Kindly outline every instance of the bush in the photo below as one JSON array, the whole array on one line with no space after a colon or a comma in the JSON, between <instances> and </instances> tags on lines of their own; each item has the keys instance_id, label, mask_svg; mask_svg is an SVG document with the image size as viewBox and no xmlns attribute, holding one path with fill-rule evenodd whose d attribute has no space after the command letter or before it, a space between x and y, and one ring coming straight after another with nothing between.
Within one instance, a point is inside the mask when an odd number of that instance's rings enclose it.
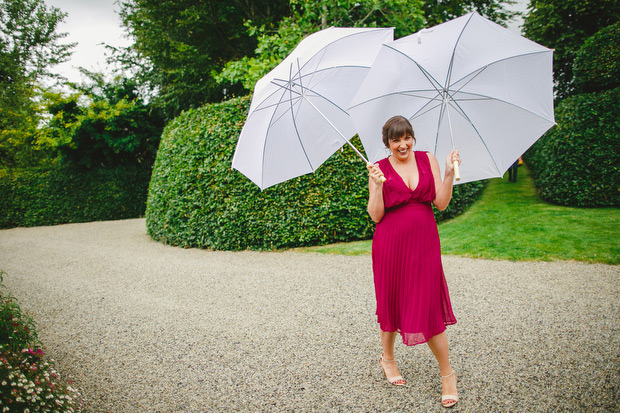
<instances>
[{"instance_id":1,"label":"bush","mask_svg":"<svg viewBox=\"0 0 620 413\"><path fill-rule=\"evenodd\" d=\"M134 218L144 215L149 180L151 171L149 167L125 166L107 169L80 170L65 168L41 169L19 169L0 170L0 228L37 226L67 223Z\"/></svg>"},{"instance_id":2,"label":"bush","mask_svg":"<svg viewBox=\"0 0 620 413\"><path fill-rule=\"evenodd\" d=\"M576 95L562 100L556 110L557 125L549 131L526 153L525 157L533 173L535 185L541 197L550 202L562 205L585 207L620 206L620 120L620 87L606 92Z\"/></svg>"},{"instance_id":3,"label":"bush","mask_svg":"<svg viewBox=\"0 0 620 413\"><path fill-rule=\"evenodd\" d=\"M603 91L620 86L620 21L603 29L586 40L584 44L577 53L575 58L573 70L575 86L578 93Z\"/></svg>"},{"instance_id":4,"label":"bush","mask_svg":"<svg viewBox=\"0 0 620 413\"><path fill-rule=\"evenodd\" d=\"M250 97L243 97L185 112L169 124L164 131L154 168L148 196L146 215L148 233L156 240L176 246L208 248L217 250L274 249L367 239L372 236L374 224L367 215L368 180L365 166L349 147L335 154L313 174L303 176L269 188L263 191L237 171L231 169L232 156L250 104ZM475 183L459 187L452 211L444 211L446 217L461 211L480 193L483 184Z\"/></svg>"},{"instance_id":5,"label":"bush","mask_svg":"<svg viewBox=\"0 0 620 413\"><path fill-rule=\"evenodd\" d=\"M4 273L0 270L0 406L3 406L3 411L44 411L73 412L81 409L78 401L79 393L69 385L65 385L60 379L60 374L55 370L53 360L46 360L35 330L35 324L32 318L21 311L16 299L6 292L2 282Z\"/></svg>"}]
</instances>

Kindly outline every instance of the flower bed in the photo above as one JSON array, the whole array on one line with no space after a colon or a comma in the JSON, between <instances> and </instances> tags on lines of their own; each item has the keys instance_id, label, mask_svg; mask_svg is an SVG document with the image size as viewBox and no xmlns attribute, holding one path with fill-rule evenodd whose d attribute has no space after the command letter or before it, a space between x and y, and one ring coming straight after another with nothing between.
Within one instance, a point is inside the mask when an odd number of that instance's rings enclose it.
<instances>
[{"instance_id":1,"label":"flower bed","mask_svg":"<svg viewBox=\"0 0 620 413\"><path fill-rule=\"evenodd\" d=\"M53 359L46 359L37 336L33 319L21 311L16 299L7 293L2 281L4 273L0 271L0 411L39 412L73 412L80 411L79 392L68 383L62 381L60 375L55 369Z\"/></svg>"}]
</instances>

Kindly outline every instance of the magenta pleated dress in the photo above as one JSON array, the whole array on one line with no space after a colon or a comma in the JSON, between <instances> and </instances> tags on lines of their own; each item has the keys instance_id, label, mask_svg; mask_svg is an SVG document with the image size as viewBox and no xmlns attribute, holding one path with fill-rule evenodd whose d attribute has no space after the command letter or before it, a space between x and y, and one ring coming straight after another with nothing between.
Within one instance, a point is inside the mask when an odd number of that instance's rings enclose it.
<instances>
[{"instance_id":1,"label":"magenta pleated dress","mask_svg":"<svg viewBox=\"0 0 620 413\"><path fill-rule=\"evenodd\" d=\"M379 161L379 166L386 179L383 185L383 197L385 213L382 219L376 226L372 247L372 259L377 307L376 312L378 322L382 331L391 332L396 331L401 334L404 344L411 346L426 342L432 337L445 331L447 325L456 323L442 266L439 236L431 204L435 197L435 186L429 159L426 152L414 151L420 177L417 187L411 190L390 164L388 158Z\"/></svg>"}]
</instances>

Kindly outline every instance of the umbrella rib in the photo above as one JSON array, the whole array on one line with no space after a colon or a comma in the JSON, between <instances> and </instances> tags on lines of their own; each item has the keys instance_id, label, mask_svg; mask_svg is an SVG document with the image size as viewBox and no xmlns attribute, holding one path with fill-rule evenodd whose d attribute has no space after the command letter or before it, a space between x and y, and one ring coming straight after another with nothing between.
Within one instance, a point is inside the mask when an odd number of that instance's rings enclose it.
<instances>
[{"instance_id":1,"label":"umbrella rib","mask_svg":"<svg viewBox=\"0 0 620 413\"><path fill-rule=\"evenodd\" d=\"M467 20L454 44L454 46L448 68L448 72L445 79L444 88L448 88L451 83L450 81L452 74L453 67L456 50L458 46L460 39L468 25L471 21L474 15L473 12Z\"/></svg>"},{"instance_id":2,"label":"umbrella rib","mask_svg":"<svg viewBox=\"0 0 620 413\"><path fill-rule=\"evenodd\" d=\"M253 111L254 113L260 111L269 109L273 107L277 107L283 103L291 101L291 99L284 99L285 100L281 100L276 103L270 104L265 106L259 107ZM301 99L301 96L297 96L293 98L292 99L293 100L297 100ZM288 89L283 88L283 93L287 93L286 92Z\"/></svg>"},{"instance_id":3,"label":"umbrella rib","mask_svg":"<svg viewBox=\"0 0 620 413\"><path fill-rule=\"evenodd\" d=\"M524 53L522 54L509 56L486 64L482 69L486 69L488 67L505 61L522 57L534 55L539 54L549 53L550 51L548 48L547 50L543 50L534 52ZM452 83L455 84L461 81L467 77L471 75L472 72L463 76L459 79ZM477 70L481 70L480 67L479 69L475 69Z\"/></svg>"},{"instance_id":4,"label":"umbrella rib","mask_svg":"<svg viewBox=\"0 0 620 413\"><path fill-rule=\"evenodd\" d=\"M403 52L389 45L384 44L384 46L400 54L417 65L420 70L430 82L432 87L439 93L440 93L442 89L442 85L427 71L415 60L410 56Z\"/></svg>"},{"instance_id":5,"label":"umbrella rib","mask_svg":"<svg viewBox=\"0 0 620 413\"><path fill-rule=\"evenodd\" d=\"M340 37L335 41L341 41L348 38L355 36L360 36L358 35L366 34L371 31L378 31L385 30L385 28L377 28L373 29L369 29L355 33L348 34L345 36ZM328 44L321 48L321 50L316 52L315 54L322 52L334 42L332 42ZM302 65L300 69L300 70L305 68L305 66L313 59L310 59ZM366 67L367 69L366 65L361 67Z\"/></svg>"},{"instance_id":6,"label":"umbrella rib","mask_svg":"<svg viewBox=\"0 0 620 413\"><path fill-rule=\"evenodd\" d=\"M424 115L429 112L432 111L438 107L442 105L442 103L440 103L436 105L431 107L424 111L423 112L419 111L413 114L409 119L411 121L414 119Z\"/></svg>"},{"instance_id":7,"label":"umbrella rib","mask_svg":"<svg viewBox=\"0 0 620 413\"><path fill-rule=\"evenodd\" d=\"M297 125L294 109L292 102L292 88L289 88L289 94L291 95L290 104L291 116L296 136L300 144L303 151L305 157L312 171L316 170L312 164L309 158L300 134ZM291 64L289 71L290 71L289 77L292 79L292 69L293 65ZM298 74L300 69L299 66L299 59L297 59L298 69ZM304 99L303 92L300 98Z\"/></svg>"},{"instance_id":8,"label":"umbrella rib","mask_svg":"<svg viewBox=\"0 0 620 413\"><path fill-rule=\"evenodd\" d=\"M464 117L471 126L482 143L490 157L496 169L498 174L501 174L500 169L495 160L492 153L488 147L485 141L476 127L474 123L467 115L465 111L460 106L455 100L451 100L447 103L456 109L459 114Z\"/></svg>"},{"instance_id":9,"label":"umbrella rib","mask_svg":"<svg viewBox=\"0 0 620 413\"><path fill-rule=\"evenodd\" d=\"M265 165L265 159L267 140L266 138L263 144L262 159L261 165ZM261 189L264 185L265 177L264 178L265 172L265 168L262 168L261 175ZM269 123L269 127L274 124L274 119L276 111L274 111L271 116ZM281 99L286 93L286 89L283 89L282 92ZM280 119L283 116L280 116L276 121ZM271 95L271 96L275 95L275 92Z\"/></svg>"},{"instance_id":10,"label":"umbrella rib","mask_svg":"<svg viewBox=\"0 0 620 413\"><path fill-rule=\"evenodd\" d=\"M467 94L477 96L480 98L463 99L463 98L454 99L450 99L456 103L466 101L493 101L500 102L505 104L516 108L531 114L537 117L542 119L549 120L539 114L528 109L505 100L490 96L483 95L477 94L470 92L458 92L462 94Z\"/></svg>"},{"instance_id":11,"label":"umbrella rib","mask_svg":"<svg viewBox=\"0 0 620 413\"><path fill-rule=\"evenodd\" d=\"M438 124L436 130L435 144L434 147L433 151L433 155L437 155L437 148L438 144L440 127L442 122L443 118L446 108L446 104L442 101L441 105L441 109L438 120Z\"/></svg>"}]
</instances>

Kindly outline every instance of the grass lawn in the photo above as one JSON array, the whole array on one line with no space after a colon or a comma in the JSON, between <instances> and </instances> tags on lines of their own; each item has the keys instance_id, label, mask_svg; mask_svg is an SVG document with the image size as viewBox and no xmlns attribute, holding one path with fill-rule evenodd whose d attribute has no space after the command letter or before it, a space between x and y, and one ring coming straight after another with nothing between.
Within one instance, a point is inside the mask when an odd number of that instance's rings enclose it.
<instances>
[{"instance_id":1,"label":"grass lawn","mask_svg":"<svg viewBox=\"0 0 620 413\"><path fill-rule=\"evenodd\" d=\"M464 214L439 224L439 230L443 253L477 258L519 260L571 260L612 264L620 264L620 208L575 208L552 205L541 200L536 193L527 165L519 168L517 183L509 183L507 179L491 179L480 200ZM302 251L349 255L370 254L371 241L354 242L296 249Z\"/></svg>"}]
</instances>

